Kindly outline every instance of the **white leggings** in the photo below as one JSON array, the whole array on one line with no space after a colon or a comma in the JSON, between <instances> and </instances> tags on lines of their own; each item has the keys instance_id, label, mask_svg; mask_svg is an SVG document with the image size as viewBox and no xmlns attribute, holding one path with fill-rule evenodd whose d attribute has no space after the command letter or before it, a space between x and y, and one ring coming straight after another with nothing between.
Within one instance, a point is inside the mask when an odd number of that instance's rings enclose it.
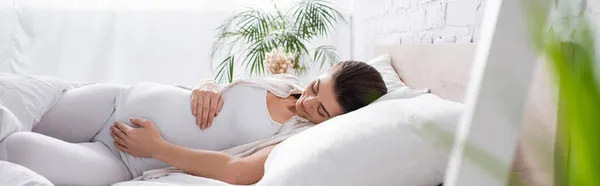
<instances>
[{"instance_id":1,"label":"white leggings","mask_svg":"<svg viewBox=\"0 0 600 186\"><path fill-rule=\"evenodd\" d=\"M65 92L58 102L41 120L33 129L33 132L20 132L12 134L3 141L6 148L7 161L22 165L45 177L56 185L108 185L132 179L132 175L120 158L111 141L99 141L95 139L101 129L112 125L114 121L112 116L115 109L115 100L117 92L127 87L126 86L106 84L98 84L75 89Z\"/></svg>"}]
</instances>

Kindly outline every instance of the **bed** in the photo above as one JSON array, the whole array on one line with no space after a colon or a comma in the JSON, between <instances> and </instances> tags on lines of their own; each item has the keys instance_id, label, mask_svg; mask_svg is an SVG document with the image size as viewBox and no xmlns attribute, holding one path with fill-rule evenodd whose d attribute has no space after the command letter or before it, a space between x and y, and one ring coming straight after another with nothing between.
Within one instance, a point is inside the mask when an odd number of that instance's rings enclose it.
<instances>
[{"instance_id":1,"label":"bed","mask_svg":"<svg viewBox=\"0 0 600 186\"><path fill-rule=\"evenodd\" d=\"M540 58L537 63L527 97L524 110L522 133L513 161L511 176L508 180L512 183L518 182L524 185L552 185L554 142L556 124L557 102L556 88L549 73L544 59ZM469 85L469 78L477 44L440 44L438 45L396 45L380 46L376 48L376 54L390 54L395 69L402 80L409 86L416 88L430 88L432 93L438 95L442 98L458 102L464 102L466 91Z\"/></svg>"},{"instance_id":2,"label":"bed","mask_svg":"<svg viewBox=\"0 0 600 186\"><path fill-rule=\"evenodd\" d=\"M375 49L375 54L389 54L395 71L403 82L414 89L429 89L431 93L445 99L460 103L464 101L465 93L468 86L470 72L476 46L472 44L445 44L443 45L402 45L380 46ZM549 162L537 162L537 156L530 150L531 144L525 143L530 135L538 139L551 139L555 121L555 97L552 92L552 88L549 84L548 74L544 73L544 66L538 66L530 91L530 97L527 102L526 111L523 128L525 134L517 150L513 165L513 172L520 176L510 178L514 181L524 181L530 185L547 185L549 180L549 173L540 167L547 164ZM142 185L213 185L229 185L215 180L180 174L174 174L163 178L149 181L117 183L116 186ZM73 85L82 86L86 84L72 83L50 78L49 82L53 82L55 93L52 97L60 96L60 92L74 87ZM31 172L20 171L21 177L26 178L40 178L40 183L48 183L37 175L27 176L21 175L35 174ZM23 184L31 180L10 180L14 183ZM50 107L53 101L48 101L41 109ZM27 127L21 129L13 127L14 131L27 130ZM10 168L11 165L4 163L4 168ZM0 182L8 181L4 175ZM5 81L1 77L0 82ZM42 109L38 113L43 113Z\"/></svg>"}]
</instances>

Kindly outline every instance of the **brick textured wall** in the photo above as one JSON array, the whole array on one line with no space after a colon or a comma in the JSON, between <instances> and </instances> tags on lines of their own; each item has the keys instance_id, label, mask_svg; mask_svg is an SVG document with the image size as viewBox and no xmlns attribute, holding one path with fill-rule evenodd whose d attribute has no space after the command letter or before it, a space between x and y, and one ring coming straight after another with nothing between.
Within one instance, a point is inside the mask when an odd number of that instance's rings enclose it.
<instances>
[{"instance_id":1,"label":"brick textured wall","mask_svg":"<svg viewBox=\"0 0 600 186\"><path fill-rule=\"evenodd\" d=\"M478 42L480 35L480 28L484 10L487 0L354 0L353 7L353 21L354 59L361 60L366 60L373 57L373 48L378 45L395 44L409 44L420 43L424 44L445 43L467 43ZM588 0L588 11L595 20L600 21L600 0ZM600 24L596 24L598 35L596 36L600 36Z\"/></svg>"},{"instance_id":2,"label":"brick textured wall","mask_svg":"<svg viewBox=\"0 0 600 186\"><path fill-rule=\"evenodd\" d=\"M479 31L485 0L355 0L353 12L354 44L354 49L355 59L361 60L365 60L372 57L373 47L377 45L390 44L437 43L467 43L477 41L479 36Z\"/></svg>"}]
</instances>

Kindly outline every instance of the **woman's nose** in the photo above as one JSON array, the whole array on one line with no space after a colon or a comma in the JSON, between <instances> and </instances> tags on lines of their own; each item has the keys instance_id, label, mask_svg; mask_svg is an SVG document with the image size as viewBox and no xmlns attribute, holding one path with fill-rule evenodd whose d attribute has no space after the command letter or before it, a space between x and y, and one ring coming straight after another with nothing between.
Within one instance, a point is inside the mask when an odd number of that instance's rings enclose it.
<instances>
[{"instance_id":1,"label":"woman's nose","mask_svg":"<svg viewBox=\"0 0 600 186\"><path fill-rule=\"evenodd\" d=\"M312 96L308 96L310 97L306 97L303 104L307 107L311 108L314 107L315 104L314 104L316 101L316 97Z\"/></svg>"}]
</instances>

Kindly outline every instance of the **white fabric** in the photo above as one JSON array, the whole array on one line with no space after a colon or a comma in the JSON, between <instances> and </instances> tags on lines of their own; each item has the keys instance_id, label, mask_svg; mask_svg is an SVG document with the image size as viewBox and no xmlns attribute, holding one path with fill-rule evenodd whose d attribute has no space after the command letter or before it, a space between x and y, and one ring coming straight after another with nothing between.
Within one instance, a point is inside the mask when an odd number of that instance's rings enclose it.
<instances>
[{"instance_id":1,"label":"white fabric","mask_svg":"<svg viewBox=\"0 0 600 186\"><path fill-rule=\"evenodd\" d=\"M21 131L30 131L35 126L45 112L46 113L56 102L58 97L62 95L63 91L85 85L84 83L74 82L68 82L55 78L43 76L34 76L0 73L0 160L5 160L7 157L5 138L11 134ZM21 166L17 166L13 164L0 161L0 183L17 186L24 185L51 185L47 179Z\"/></svg>"},{"instance_id":2,"label":"white fabric","mask_svg":"<svg viewBox=\"0 0 600 186\"><path fill-rule=\"evenodd\" d=\"M55 186L50 181L34 172L20 165L4 161L0 161L0 175L0 182L2 185L13 186Z\"/></svg>"},{"instance_id":3,"label":"white fabric","mask_svg":"<svg viewBox=\"0 0 600 186\"><path fill-rule=\"evenodd\" d=\"M30 131L33 127L41 118L57 101L62 94L63 91L71 87L67 82L56 78L41 76L30 76L10 74L0 73L0 105L4 106L14 114L21 124L19 127L20 131ZM0 136L0 140L3 139L4 136Z\"/></svg>"},{"instance_id":4,"label":"white fabric","mask_svg":"<svg viewBox=\"0 0 600 186\"><path fill-rule=\"evenodd\" d=\"M42 117L57 101L64 91L74 88L83 86L89 83L73 82L68 82L57 78L45 76L20 75L8 73L0 73L0 121L3 121L0 127L0 141L10 134L19 131L30 131L39 122ZM0 156L1 159L1 151Z\"/></svg>"},{"instance_id":5,"label":"white fabric","mask_svg":"<svg viewBox=\"0 0 600 186\"><path fill-rule=\"evenodd\" d=\"M8 135L18 131L25 131L24 127L18 119L12 112L2 105L0 103L0 141L2 141ZM0 160L2 160L4 156L3 157L2 152L0 152Z\"/></svg>"},{"instance_id":6,"label":"white fabric","mask_svg":"<svg viewBox=\"0 0 600 186\"><path fill-rule=\"evenodd\" d=\"M2 143L6 143L7 155L7 161L21 165L45 177L53 183L57 185L78 185L103 186L126 180L130 180L132 178L127 168L120 159L103 144L99 142L75 143L70 143L38 133L30 132L19 132L9 135Z\"/></svg>"},{"instance_id":7,"label":"white fabric","mask_svg":"<svg viewBox=\"0 0 600 186\"><path fill-rule=\"evenodd\" d=\"M116 150L112 143L103 143L96 141L90 142L103 126L110 126L113 122L114 105L116 94L128 86L108 84L97 84L69 90L64 92L59 101L44 115L39 123L33 128L32 132L21 132L13 133L0 143L5 144L6 160L26 167L45 177L56 185L107 185L121 181L129 180L133 178L117 152L112 152L110 147Z\"/></svg>"},{"instance_id":8,"label":"white fabric","mask_svg":"<svg viewBox=\"0 0 600 186\"><path fill-rule=\"evenodd\" d=\"M392 66L390 56L386 54L385 54L374 58L366 62L368 64L372 66L380 72L382 76L387 88L388 88L388 92L393 91L398 88L406 86L407 85L403 82L402 82Z\"/></svg>"},{"instance_id":9,"label":"white fabric","mask_svg":"<svg viewBox=\"0 0 600 186\"><path fill-rule=\"evenodd\" d=\"M130 123L128 117L138 117L148 119L161 131L161 135L165 140L180 146L197 149L220 151L244 144L271 137L280 131L283 125L272 122L268 112L266 101L267 90L263 88L239 84L222 92L224 103L219 115L215 117L210 128L202 131L196 124L196 118L191 114L190 97L191 91L172 86L149 83L139 83L121 93L116 97L115 121L121 121L133 127ZM167 167L170 165L155 159L137 158L115 149L135 177L140 176L144 171ZM109 133L109 127L105 127L95 139L111 146L113 140Z\"/></svg>"},{"instance_id":10,"label":"white fabric","mask_svg":"<svg viewBox=\"0 0 600 186\"><path fill-rule=\"evenodd\" d=\"M279 131L282 125L273 122L268 113L266 101L267 90L263 88L244 85L237 85L221 93L224 100L225 100L219 115L215 117L210 128L203 131L195 124L196 118L191 114L190 101L190 91L172 86L150 83L142 83L136 85L117 97L116 105L115 120L120 121L127 121L129 117L137 117L150 119L161 132L162 137L167 141L190 148L212 150L223 150L231 147L235 144L244 144L270 137Z\"/></svg>"},{"instance_id":11,"label":"white fabric","mask_svg":"<svg viewBox=\"0 0 600 186\"><path fill-rule=\"evenodd\" d=\"M381 74L385 84L388 90L388 93L377 100L380 101L394 99L410 98L425 94L430 92L429 88L421 89L414 89L406 85L399 77L392 65L390 55L385 54L374 58L366 62L368 64L372 66Z\"/></svg>"},{"instance_id":12,"label":"white fabric","mask_svg":"<svg viewBox=\"0 0 600 186\"><path fill-rule=\"evenodd\" d=\"M426 94L414 98L390 100L373 104L348 114L331 119L288 139L277 146L271 153L265 165L265 174L262 180L255 185L260 186L275 186L279 185L294 186L344 186L389 185L431 186L440 184L443 180L448 157L447 148L451 147L452 139L437 139L437 131L446 131L452 135L462 110L463 105L442 99L432 94Z\"/></svg>"},{"instance_id":13,"label":"white fabric","mask_svg":"<svg viewBox=\"0 0 600 186\"><path fill-rule=\"evenodd\" d=\"M395 89L396 90L392 91L387 93L381 97L377 99L374 103L388 100L399 99L411 98L426 94L427 94L429 90L427 89L422 89L416 90L406 86Z\"/></svg>"},{"instance_id":14,"label":"white fabric","mask_svg":"<svg viewBox=\"0 0 600 186\"><path fill-rule=\"evenodd\" d=\"M122 90L130 86L111 84L95 84L66 91L62 94L58 102L42 117L40 121L31 131L72 143L91 142L103 126L113 124L112 116L115 110L115 97Z\"/></svg>"},{"instance_id":15,"label":"white fabric","mask_svg":"<svg viewBox=\"0 0 600 186\"><path fill-rule=\"evenodd\" d=\"M243 84L244 85L260 87L266 89L271 93L281 98L286 98L293 94L300 94L304 88L301 81L295 76L287 74L278 74L262 78L241 78L229 84L223 84L219 87L221 92L225 92L229 89L237 85ZM297 116L293 116L292 118L285 122L283 128L274 136L268 139L261 140L225 150L223 152L239 157L246 157L263 148L280 142L314 125L304 118ZM204 86L209 86L215 83L212 79L204 79L195 87ZM186 86L178 86L185 89L192 90L192 87Z\"/></svg>"},{"instance_id":16,"label":"white fabric","mask_svg":"<svg viewBox=\"0 0 600 186\"><path fill-rule=\"evenodd\" d=\"M7 154L6 150L6 145L3 140L5 137L15 132L21 131L25 131L24 127L23 127L18 119L12 112L2 105L0 103L0 161L2 160L6 160Z\"/></svg>"},{"instance_id":17,"label":"white fabric","mask_svg":"<svg viewBox=\"0 0 600 186\"><path fill-rule=\"evenodd\" d=\"M169 176L161 177L154 179L146 181L131 181L114 184L111 186L171 186L233 186L233 185L217 180L207 178L192 176L188 174L178 172L174 172L169 174Z\"/></svg>"},{"instance_id":18,"label":"white fabric","mask_svg":"<svg viewBox=\"0 0 600 186\"><path fill-rule=\"evenodd\" d=\"M264 88L268 90L276 96L284 98L294 94L301 93L303 88L304 88L298 78L294 76L285 74L280 74L264 78L255 78L239 79L230 84L222 85L220 87L220 92L225 92L235 86L243 84L244 85L255 86ZM242 145L222 151L233 156L242 158L250 155L264 148L281 142L292 136L313 126L314 125L305 119L297 116L294 116L286 122L281 130L275 135L269 138ZM134 179L136 181L146 180L150 181L154 181L155 179L171 175L173 173L183 172L182 171L173 167L169 167L167 168L159 169L147 171L141 176ZM213 86L214 80L206 79L197 84L196 88L204 86ZM192 87L180 86L191 91ZM189 175L190 179L194 179L194 176Z\"/></svg>"},{"instance_id":19,"label":"white fabric","mask_svg":"<svg viewBox=\"0 0 600 186\"><path fill-rule=\"evenodd\" d=\"M289 75L276 75L271 77L261 78L240 79L231 84L222 86L220 90L225 91L236 85L245 85L261 87L280 97L286 97L292 94L301 92L303 88L302 84L296 77ZM287 122L278 134L270 138L250 143L222 151L238 157L245 157L263 148L280 142L295 134L313 126L304 119L299 117L294 117ZM0 78L1 83L15 87L19 87L15 85L21 85L24 87L33 87L42 90L46 84L51 84L59 79L36 76L31 76L8 74L0 74L3 77L11 77L12 79ZM40 98L25 91L21 93L0 97L4 100L16 99L26 95L23 103L15 104L19 110L28 103L36 103ZM67 83L63 81L58 81L64 90L85 85L82 83ZM137 179L159 177L165 176L177 171L166 170L158 170L159 176L151 176L145 175ZM53 91L50 88L50 91L40 91L40 94L48 94L41 97L54 96L59 97L64 93L61 91ZM45 110L38 110L41 108L50 108L54 105L43 105L43 107L36 107L31 113L45 113ZM38 114L26 115L25 120L32 121L42 116ZM191 180L197 180L197 176L185 175ZM181 88L191 89L191 87L183 87ZM16 78L19 81L11 81ZM17 131L7 132L9 134ZM20 120L17 124L21 125ZM14 90L22 90L18 88ZM150 173L157 173L156 171Z\"/></svg>"}]
</instances>

